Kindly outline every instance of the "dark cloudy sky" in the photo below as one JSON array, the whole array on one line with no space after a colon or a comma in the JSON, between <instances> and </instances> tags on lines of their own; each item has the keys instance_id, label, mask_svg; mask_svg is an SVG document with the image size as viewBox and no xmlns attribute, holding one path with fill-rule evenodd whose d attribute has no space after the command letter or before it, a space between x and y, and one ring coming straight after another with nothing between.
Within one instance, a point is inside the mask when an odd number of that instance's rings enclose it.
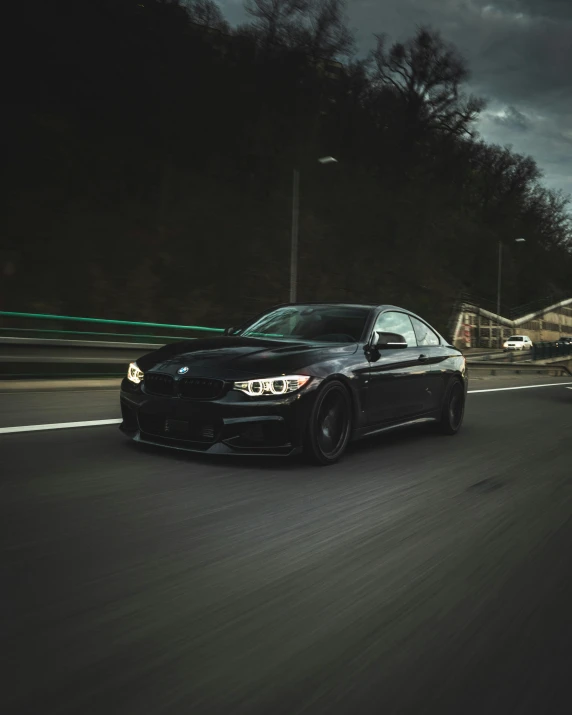
<instances>
[{"instance_id":1,"label":"dark cloudy sky","mask_svg":"<svg viewBox=\"0 0 572 715\"><path fill-rule=\"evenodd\" d=\"M545 175L545 185L572 193L572 0L348 0L348 12L351 26L355 29L360 51L368 50L372 45L372 32L385 32L391 40L405 39L415 33L416 25L427 24L441 31L445 39L453 42L468 60L472 73L470 91L487 98L489 103L479 123L478 129L485 140L503 145L512 144L514 151L534 156ZM218 0L226 16L232 24L245 21L242 0Z\"/></svg>"}]
</instances>

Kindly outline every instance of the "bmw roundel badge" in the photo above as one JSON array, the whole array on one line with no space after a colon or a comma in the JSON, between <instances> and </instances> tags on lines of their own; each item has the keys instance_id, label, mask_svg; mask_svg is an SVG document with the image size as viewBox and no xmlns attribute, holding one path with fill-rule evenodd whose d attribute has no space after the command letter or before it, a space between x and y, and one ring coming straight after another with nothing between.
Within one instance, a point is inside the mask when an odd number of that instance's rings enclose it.
<instances>
[{"instance_id":1,"label":"bmw roundel badge","mask_svg":"<svg viewBox=\"0 0 572 715\"><path fill-rule=\"evenodd\" d=\"M189 367L185 366L178 369L178 374L185 374L189 371Z\"/></svg>"}]
</instances>

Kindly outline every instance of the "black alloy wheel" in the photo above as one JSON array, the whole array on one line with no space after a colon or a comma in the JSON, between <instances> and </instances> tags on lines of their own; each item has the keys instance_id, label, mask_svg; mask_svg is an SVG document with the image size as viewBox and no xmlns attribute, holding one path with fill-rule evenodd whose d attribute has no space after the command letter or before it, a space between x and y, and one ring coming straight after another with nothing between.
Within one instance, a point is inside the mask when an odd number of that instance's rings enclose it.
<instances>
[{"instance_id":1,"label":"black alloy wheel","mask_svg":"<svg viewBox=\"0 0 572 715\"><path fill-rule=\"evenodd\" d=\"M464 385L459 379L455 378L450 385L444 401L440 425L441 432L447 435L455 435L460 429L464 418L465 400L465 394Z\"/></svg>"},{"instance_id":2,"label":"black alloy wheel","mask_svg":"<svg viewBox=\"0 0 572 715\"><path fill-rule=\"evenodd\" d=\"M342 383L336 380L332 380L324 385L317 397L310 416L306 440L306 451L311 460L322 465L334 464L343 454L347 446L351 431L351 399L348 391Z\"/></svg>"}]
</instances>

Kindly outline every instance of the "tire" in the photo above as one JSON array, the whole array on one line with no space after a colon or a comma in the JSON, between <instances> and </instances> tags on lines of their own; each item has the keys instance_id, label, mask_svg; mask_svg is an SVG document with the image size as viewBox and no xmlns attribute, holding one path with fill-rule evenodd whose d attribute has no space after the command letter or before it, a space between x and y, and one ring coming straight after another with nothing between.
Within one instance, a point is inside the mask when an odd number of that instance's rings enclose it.
<instances>
[{"instance_id":1,"label":"tire","mask_svg":"<svg viewBox=\"0 0 572 715\"><path fill-rule=\"evenodd\" d=\"M309 418L305 442L305 452L310 461L319 465L331 465L338 461L345 451L350 438L352 423L352 407L351 398L347 388L340 382L335 379L326 383L317 396Z\"/></svg>"},{"instance_id":2,"label":"tire","mask_svg":"<svg viewBox=\"0 0 572 715\"><path fill-rule=\"evenodd\" d=\"M463 383L456 377L451 383L447 391L443 405L441 417L439 424L439 430L442 434L449 435L453 435L457 434L461 427L463 422L466 396Z\"/></svg>"}]
</instances>

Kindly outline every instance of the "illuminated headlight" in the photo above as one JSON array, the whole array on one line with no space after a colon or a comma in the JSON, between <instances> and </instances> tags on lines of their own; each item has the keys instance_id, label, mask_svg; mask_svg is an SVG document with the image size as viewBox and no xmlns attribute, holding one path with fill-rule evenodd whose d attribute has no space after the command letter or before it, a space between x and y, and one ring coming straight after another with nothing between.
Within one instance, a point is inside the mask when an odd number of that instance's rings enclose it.
<instances>
[{"instance_id":1,"label":"illuminated headlight","mask_svg":"<svg viewBox=\"0 0 572 715\"><path fill-rule=\"evenodd\" d=\"M284 376L271 378L257 379L239 382L234 382L234 389L245 393L250 396L258 396L281 395L292 393L300 389L310 380L310 376L298 375Z\"/></svg>"},{"instance_id":2,"label":"illuminated headlight","mask_svg":"<svg viewBox=\"0 0 572 715\"><path fill-rule=\"evenodd\" d=\"M144 374L139 368L135 362L130 364L128 369L127 376L130 381L136 384L138 384L143 380Z\"/></svg>"},{"instance_id":3,"label":"illuminated headlight","mask_svg":"<svg viewBox=\"0 0 572 715\"><path fill-rule=\"evenodd\" d=\"M503 345L504 348L507 348L509 346L508 342L505 342Z\"/></svg>"}]
</instances>

